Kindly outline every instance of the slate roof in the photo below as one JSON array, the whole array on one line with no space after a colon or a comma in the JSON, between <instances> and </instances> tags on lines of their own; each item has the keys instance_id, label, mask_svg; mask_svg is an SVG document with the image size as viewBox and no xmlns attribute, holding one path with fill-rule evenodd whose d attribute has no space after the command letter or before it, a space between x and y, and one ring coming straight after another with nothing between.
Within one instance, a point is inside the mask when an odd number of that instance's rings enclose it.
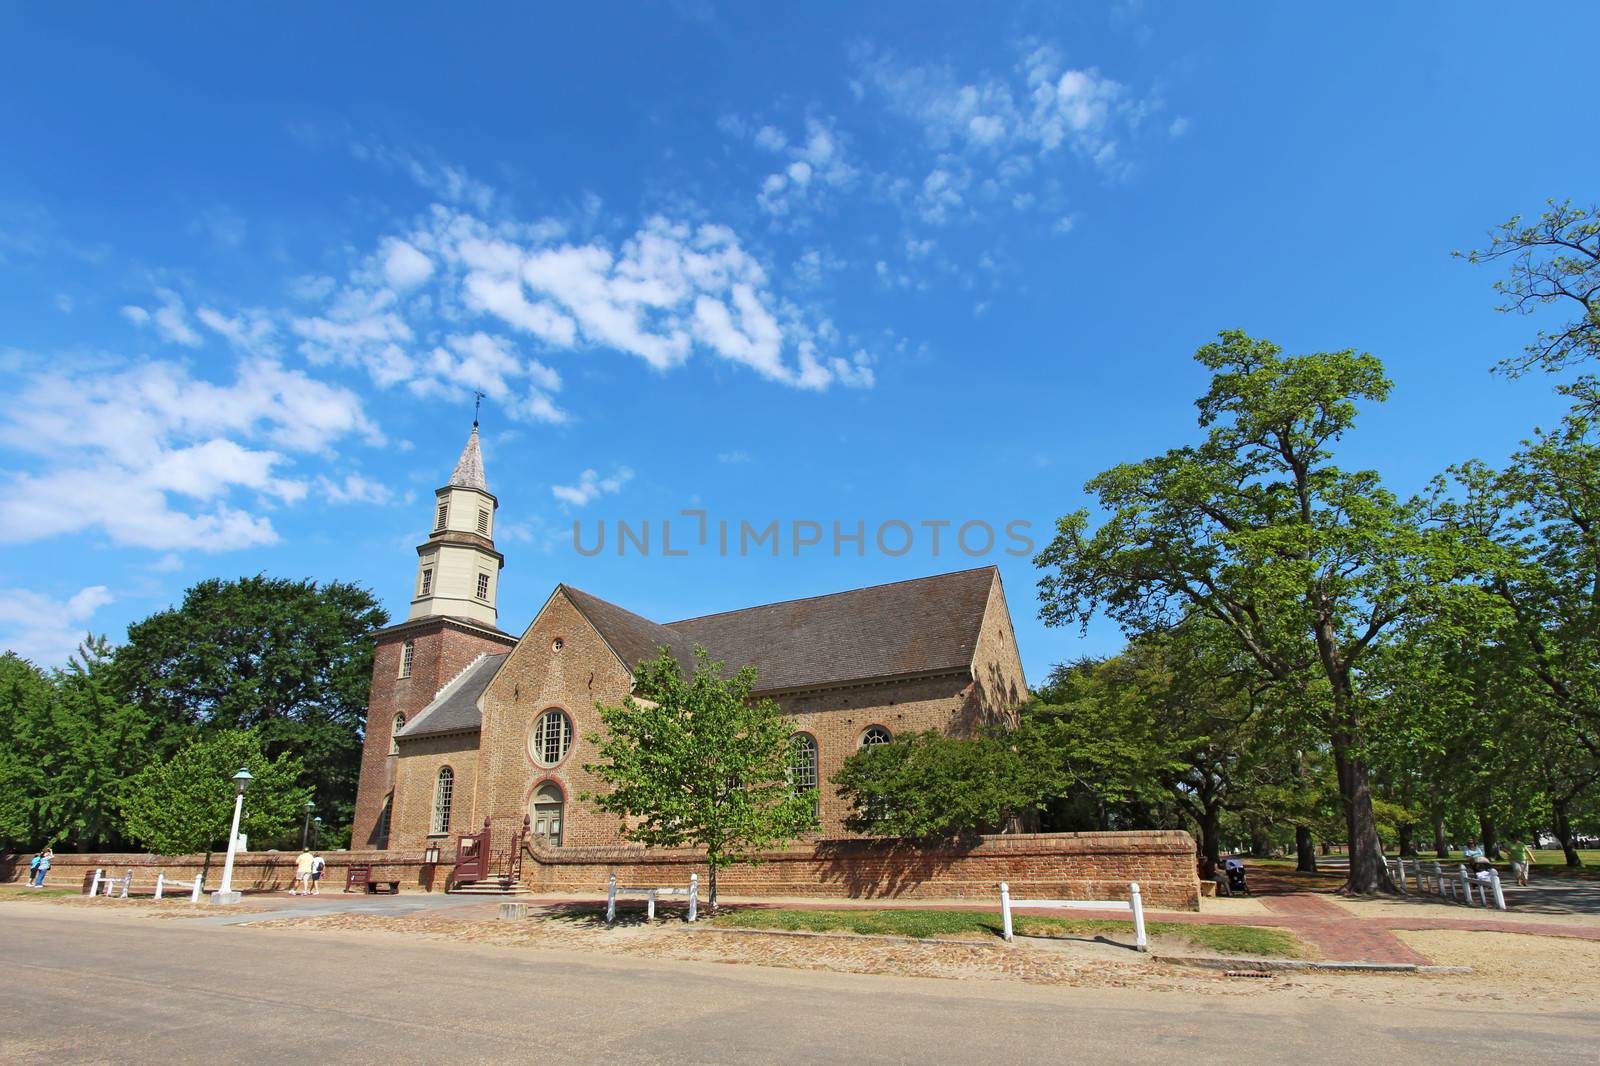
<instances>
[{"instance_id":1,"label":"slate roof","mask_svg":"<svg viewBox=\"0 0 1600 1066\"><path fill-rule=\"evenodd\" d=\"M481 725L481 712L477 702L510 652L480 655L439 691L431 702L396 734L398 738L411 738L477 730Z\"/></svg>"},{"instance_id":2,"label":"slate roof","mask_svg":"<svg viewBox=\"0 0 1600 1066\"><path fill-rule=\"evenodd\" d=\"M765 605L660 624L568 586L562 588L628 666L657 655L664 644L685 667L693 667L693 647L697 642L733 670L751 664L758 669L758 691L814 687L876 678L964 669L970 666L996 568L987 567Z\"/></svg>"},{"instance_id":3,"label":"slate roof","mask_svg":"<svg viewBox=\"0 0 1600 1066\"><path fill-rule=\"evenodd\" d=\"M477 424L474 423L466 445L451 475L448 486L464 487L488 492L485 475Z\"/></svg>"}]
</instances>

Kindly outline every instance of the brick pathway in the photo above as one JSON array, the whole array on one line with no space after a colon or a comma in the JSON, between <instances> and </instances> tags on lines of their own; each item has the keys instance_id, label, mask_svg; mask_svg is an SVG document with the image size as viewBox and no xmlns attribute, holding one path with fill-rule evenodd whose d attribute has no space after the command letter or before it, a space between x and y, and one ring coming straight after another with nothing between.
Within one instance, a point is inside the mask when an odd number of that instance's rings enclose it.
<instances>
[{"instance_id":1,"label":"brick pathway","mask_svg":"<svg viewBox=\"0 0 1600 1066\"><path fill-rule=\"evenodd\" d=\"M1381 922L1371 919L1362 919L1326 899L1307 893L1261 897L1268 911L1287 920L1282 924L1313 945L1327 959L1335 961L1430 964L1431 960L1408 947Z\"/></svg>"}]
</instances>

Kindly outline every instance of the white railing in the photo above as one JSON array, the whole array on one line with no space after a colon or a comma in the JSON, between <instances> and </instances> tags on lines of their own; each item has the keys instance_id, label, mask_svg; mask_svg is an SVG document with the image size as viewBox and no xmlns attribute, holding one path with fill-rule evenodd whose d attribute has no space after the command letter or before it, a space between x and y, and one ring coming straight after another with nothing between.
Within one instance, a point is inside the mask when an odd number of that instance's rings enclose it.
<instances>
[{"instance_id":1,"label":"white railing","mask_svg":"<svg viewBox=\"0 0 1600 1066\"><path fill-rule=\"evenodd\" d=\"M104 874L103 869L97 868L94 872L89 893L91 897L102 895L109 898L116 892L117 898L129 898L130 889L136 887L133 883L134 872L131 868L121 877L112 877ZM159 871L153 886L155 899L162 899L169 888L178 887L188 890L191 902L198 903L202 890L202 878L198 874L190 881L167 878L163 871Z\"/></svg>"},{"instance_id":2,"label":"white railing","mask_svg":"<svg viewBox=\"0 0 1600 1066\"><path fill-rule=\"evenodd\" d=\"M1008 942L1013 940L1013 925L1012 912L1014 908L1039 908L1095 910L1126 910L1131 912L1137 951L1148 951L1148 946L1140 890L1138 883L1130 883L1129 899L1125 901L1041 900L1015 900L1011 898L1007 883L1002 882L999 886L1000 892L1003 935Z\"/></svg>"},{"instance_id":3,"label":"white railing","mask_svg":"<svg viewBox=\"0 0 1600 1066\"><path fill-rule=\"evenodd\" d=\"M1426 863L1414 859L1411 864L1413 879L1419 894L1432 894L1444 899L1458 900L1469 906L1491 906L1502 911L1507 909L1502 884L1497 870L1491 866L1485 873L1473 876L1463 864L1458 864L1455 870L1448 870L1438 862ZM1407 867L1405 859L1395 859L1390 866L1390 874L1404 892Z\"/></svg>"},{"instance_id":4,"label":"white railing","mask_svg":"<svg viewBox=\"0 0 1600 1066\"><path fill-rule=\"evenodd\" d=\"M698 874L691 874L689 888L681 888L666 886L648 886L628 887L618 885L615 874L608 876L608 896L606 914L607 925L615 923L616 901L619 895L644 895L647 902L647 920L653 920L655 916L656 901L659 896L686 896L688 903L687 921L693 922L697 920L698 908Z\"/></svg>"}]
</instances>

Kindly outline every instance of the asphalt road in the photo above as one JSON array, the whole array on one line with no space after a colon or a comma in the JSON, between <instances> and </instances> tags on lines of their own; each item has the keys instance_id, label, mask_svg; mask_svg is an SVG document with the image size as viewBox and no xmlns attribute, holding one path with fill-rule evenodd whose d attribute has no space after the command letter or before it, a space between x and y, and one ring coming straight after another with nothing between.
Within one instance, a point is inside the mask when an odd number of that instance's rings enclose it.
<instances>
[{"instance_id":1,"label":"asphalt road","mask_svg":"<svg viewBox=\"0 0 1600 1066\"><path fill-rule=\"evenodd\" d=\"M822 973L495 948L391 936L218 926L13 906L0 908L0 1062L284 1063L730 1063L863 1063L1216 1062L1485 1061L1592 1062L1600 1032L1593 1014L1536 1014L1261 996L1221 997Z\"/></svg>"}]
</instances>

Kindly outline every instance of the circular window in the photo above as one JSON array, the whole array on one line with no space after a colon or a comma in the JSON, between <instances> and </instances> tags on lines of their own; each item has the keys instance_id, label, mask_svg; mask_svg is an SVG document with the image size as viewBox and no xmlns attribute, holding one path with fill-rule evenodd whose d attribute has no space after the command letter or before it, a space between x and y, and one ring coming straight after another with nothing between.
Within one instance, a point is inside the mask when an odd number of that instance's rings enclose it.
<instances>
[{"instance_id":1,"label":"circular window","mask_svg":"<svg viewBox=\"0 0 1600 1066\"><path fill-rule=\"evenodd\" d=\"M880 725L875 725L868 728L862 735L860 742L860 748L867 748L892 743L892 735L889 730Z\"/></svg>"},{"instance_id":2,"label":"circular window","mask_svg":"<svg viewBox=\"0 0 1600 1066\"><path fill-rule=\"evenodd\" d=\"M562 761L568 752L572 737L572 723L570 717L561 709L551 708L542 713L535 724L530 747L534 760L544 766L552 766Z\"/></svg>"},{"instance_id":3,"label":"circular window","mask_svg":"<svg viewBox=\"0 0 1600 1066\"><path fill-rule=\"evenodd\" d=\"M551 646L552 652L560 652L564 647L564 642L563 638L558 637L552 640Z\"/></svg>"}]
</instances>

